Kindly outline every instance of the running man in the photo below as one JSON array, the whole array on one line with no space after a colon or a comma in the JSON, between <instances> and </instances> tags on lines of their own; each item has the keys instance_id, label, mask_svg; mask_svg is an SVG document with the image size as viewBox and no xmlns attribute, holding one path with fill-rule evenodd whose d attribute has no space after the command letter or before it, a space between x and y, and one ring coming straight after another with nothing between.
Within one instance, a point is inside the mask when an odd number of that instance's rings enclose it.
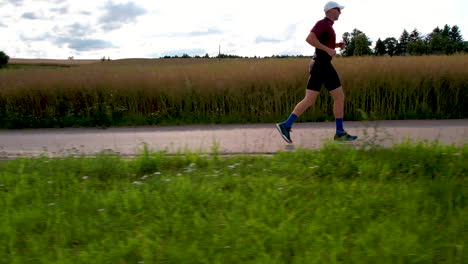
<instances>
[{"instance_id":1,"label":"running man","mask_svg":"<svg viewBox=\"0 0 468 264\"><path fill-rule=\"evenodd\" d=\"M339 76L336 71L331 62L332 58L336 55L336 48L345 48L345 42L336 43L336 36L333 27L334 21L337 21L344 7L335 2L331 1L325 4L324 10L326 17L315 24L308 36L306 40L310 45L316 48L314 56L309 68L310 76L307 85L306 94L304 99L298 103L289 117L285 122L276 125L283 139L289 143L293 143L290 136L291 127L298 117L302 115L307 108L315 104L316 99L323 84L332 96L334 101L333 109L336 122L336 133L333 140L340 141L352 141L357 139L357 136L351 136L345 131L343 126L344 108L344 101L345 97Z\"/></svg>"}]
</instances>

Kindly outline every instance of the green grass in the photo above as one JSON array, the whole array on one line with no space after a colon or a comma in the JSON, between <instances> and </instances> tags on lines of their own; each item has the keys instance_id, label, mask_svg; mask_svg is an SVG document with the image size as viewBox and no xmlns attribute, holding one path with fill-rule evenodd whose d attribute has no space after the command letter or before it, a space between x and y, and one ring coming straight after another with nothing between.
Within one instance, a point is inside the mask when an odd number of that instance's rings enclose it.
<instances>
[{"instance_id":1,"label":"green grass","mask_svg":"<svg viewBox=\"0 0 468 264\"><path fill-rule=\"evenodd\" d=\"M268 157L256 156L223 157L218 155L207 156L195 153L173 156L145 151L140 156L130 160L110 154L101 154L94 158L84 157L19 159L0 163L0 263L110 263L404 263L466 263L468 236L466 222L468 218L467 201L468 148L422 143L418 144L406 143L389 149L375 148L364 150L336 144L326 144L321 150L280 153Z\"/></svg>"}]
</instances>

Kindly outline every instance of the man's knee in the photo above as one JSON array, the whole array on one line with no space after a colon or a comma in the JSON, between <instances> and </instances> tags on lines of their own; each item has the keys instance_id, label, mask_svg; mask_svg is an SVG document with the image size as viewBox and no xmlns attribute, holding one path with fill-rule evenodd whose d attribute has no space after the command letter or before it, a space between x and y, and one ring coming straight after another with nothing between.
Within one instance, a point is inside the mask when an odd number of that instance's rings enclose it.
<instances>
[{"instance_id":1,"label":"man's knee","mask_svg":"<svg viewBox=\"0 0 468 264\"><path fill-rule=\"evenodd\" d=\"M345 95L342 87L341 86L331 91L330 92L332 96L335 101L344 101L345 97Z\"/></svg>"}]
</instances>

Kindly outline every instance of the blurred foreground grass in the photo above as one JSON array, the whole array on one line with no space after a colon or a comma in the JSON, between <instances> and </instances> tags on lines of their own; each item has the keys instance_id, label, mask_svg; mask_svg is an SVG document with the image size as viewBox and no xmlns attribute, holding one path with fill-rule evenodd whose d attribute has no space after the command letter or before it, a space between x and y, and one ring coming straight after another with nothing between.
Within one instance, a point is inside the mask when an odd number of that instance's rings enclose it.
<instances>
[{"instance_id":1,"label":"blurred foreground grass","mask_svg":"<svg viewBox=\"0 0 468 264\"><path fill-rule=\"evenodd\" d=\"M241 156L225 157L186 153L174 156L144 150L139 157L129 160L113 155L102 154L95 157L51 159L47 158L19 159L0 163L0 263L269 263L466 263L468 235L467 230L467 147L407 143L387 149L376 148L364 150L331 143L316 151L299 151L291 153L279 153L272 156Z\"/></svg>"}]
</instances>

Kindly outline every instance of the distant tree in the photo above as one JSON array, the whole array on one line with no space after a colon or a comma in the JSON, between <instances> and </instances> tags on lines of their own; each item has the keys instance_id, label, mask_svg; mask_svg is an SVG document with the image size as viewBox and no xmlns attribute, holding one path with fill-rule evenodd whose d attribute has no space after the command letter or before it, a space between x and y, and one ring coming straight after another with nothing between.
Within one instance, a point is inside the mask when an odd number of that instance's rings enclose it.
<instances>
[{"instance_id":1,"label":"distant tree","mask_svg":"<svg viewBox=\"0 0 468 264\"><path fill-rule=\"evenodd\" d=\"M191 56L185 53L184 53L181 58L191 58Z\"/></svg>"},{"instance_id":2,"label":"distant tree","mask_svg":"<svg viewBox=\"0 0 468 264\"><path fill-rule=\"evenodd\" d=\"M374 48L374 54L378 56L382 56L386 54L387 53L386 48L386 47L383 41L379 38L376 43L375 47Z\"/></svg>"},{"instance_id":3,"label":"distant tree","mask_svg":"<svg viewBox=\"0 0 468 264\"><path fill-rule=\"evenodd\" d=\"M237 55L225 54L222 53L218 55L217 58L241 58L241 57Z\"/></svg>"},{"instance_id":4,"label":"distant tree","mask_svg":"<svg viewBox=\"0 0 468 264\"><path fill-rule=\"evenodd\" d=\"M346 46L342 53L343 56L354 56L369 55L373 52L372 51L369 47L372 43L363 32L357 29L354 29L351 33L345 32L343 35L343 41L345 42Z\"/></svg>"},{"instance_id":5,"label":"distant tree","mask_svg":"<svg viewBox=\"0 0 468 264\"><path fill-rule=\"evenodd\" d=\"M357 56L370 55L372 54L372 51L369 46L372 44L372 43L364 33L361 33L354 38L355 44L355 50L354 48L353 56Z\"/></svg>"},{"instance_id":6,"label":"distant tree","mask_svg":"<svg viewBox=\"0 0 468 264\"><path fill-rule=\"evenodd\" d=\"M444 53L446 45L447 45L447 39L443 37L444 36L440 33L436 33L433 31L434 32L430 34L427 39L428 47L428 52L431 54L440 54Z\"/></svg>"},{"instance_id":7,"label":"distant tree","mask_svg":"<svg viewBox=\"0 0 468 264\"><path fill-rule=\"evenodd\" d=\"M417 29L415 28L406 38L406 33L402 34L402 39L407 40L406 45L406 51L405 53L412 55L422 55L427 53L427 45L423 40L423 39Z\"/></svg>"},{"instance_id":8,"label":"distant tree","mask_svg":"<svg viewBox=\"0 0 468 264\"><path fill-rule=\"evenodd\" d=\"M344 50L342 51L342 55L345 56L351 56L353 51L354 51L354 44L352 43L351 42L352 35L348 32L345 32L342 37L343 41L344 42L346 46Z\"/></svg>"},{"instance_id":9,"label":"distant tree","mask_svg":"<svg viewBox=\"0 0 468 264\"><path fill-rule=\"evenodd\" d=\"M464 50L464 43L463 38L458 26L457 25L453 25L449 33L449 40L453 43L455 50L455 52L462 51Z\"/></svg>"},{"instance_id":10,"label":"distant tree","mask_svg":"<svg viewBox=\"0 0 468 264\"><path fill-rule=\"evenodd\" d=\"M465 48L462 36L458 26L449 27L449 25L445 25L443 29L437 27L427 36L425 40L427 47L427 52L430 54L452 54L456 52L463 51L465 50Z\"/></svg>"},{"instance_id":11,"label":"distant tree","mask_svg":"<svg viewBox=\"0 0 468 264\"><path fill-rule=\"evenodd\" d=\"M9 58L10 58L7 54L2 51L0 51L0 67L1 69L4 65L8 64Z\"/></svg>"},{"instance_id":12,"label":"distant tree","mask_svg":"<svg viewBox=\"0 0 468 264\"><path fill-rule=\"evenodd\" d=\"M449 38L451 29L449 25L447 23L444 27L444 28L441 32L442 36L446 38Z\"/></svg>"},{"instance_id":13,"label":"distant tree","mask_svg":"<svg viewBox=\"0 0 468 264\"><path fill-rule=\"evenodd\" d=\"M397 51L398 42L395 38L391 37L390 38L386 38L383 42L385 46L387 54L391 56L395 55L395 54Z\"/></svg>"},{"instance_id":14,"label":"distant tree","mask_svg":"<svg viewBox=\"0 0 468 264\"><path fill-rule=\"evenodd\" d=\"M458 26L457 25L453 25L451 29L448 36L451 41L456 42L463 42L463 38L460 31Z\"/></svg>"},{"instance_id":15,"label":"distant tree","mask_svg":"<svg viewBox=\"0 0 468 264\"><path fill-rule=\"evenodd\" d=\"M207 52L204 57L205 58L209 58L209 54Z\"/></svg>"},{"instance_id":16,"label":"distant tree","mask_svg":"<svg viewBox=\"0 0 468 264\"><path fill-rule=\"evenodd\" d=\"M407 48L407 52L411 55L420 55L427 54L428 49L426 44L422 39L418 40L417 41L408 43Z\"/></svg>"},{"instance_id":17,"label":"distant tree","mask_svg":"<svg viewBox=\"0 0 468 264\"><path fill-rule=\"evenodd\" d=\"M417 30L416 27L410 34L408 38L408 43L413 43L418 41L422 39L421 38L420 34Z\"/></svg>"},{"instance_id":18,"label":"distant tree","mask_svg":"<svg viewBox=\"0 0 468 264\"><path fill-rule=\"evenodd\" d=\"M396 54L399 55L405 55L407 52L407 46L410 41L409 33L408 33L405 28L402 34L399 39L399 42L397 46L397 50Z\"/></svg>"}]
</instances>

